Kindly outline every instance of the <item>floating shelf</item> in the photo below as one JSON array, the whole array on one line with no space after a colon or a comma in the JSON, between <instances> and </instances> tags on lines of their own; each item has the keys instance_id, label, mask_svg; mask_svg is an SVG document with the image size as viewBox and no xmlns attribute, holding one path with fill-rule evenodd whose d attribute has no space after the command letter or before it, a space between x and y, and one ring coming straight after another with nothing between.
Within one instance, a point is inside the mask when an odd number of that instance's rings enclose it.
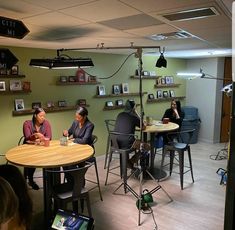
<instances>
[{"instance_id":1,"label":"floating shelf","mask_svg":"<svg viewBox=\"0 0 235 230\"><path fill-rule=\"evenodd\" d=\"M25 75L19 75L15 74L17 75L0 75L0 78L25 78Z\"/></svg>"},{"instance_id":2,"label":"floating shelf","mask_svg":"<svg viewBox=\"0 0 235 230\"><path fill-rule=\"evenodd\" d=\"M74 85L94 85L101 84L101 83L96 81L92 82L64 82L58 81L57 80L56 85L65 86L71 85L69 86Z\"/></svg>"},{"instance_id":3,"label":"floating shelf","mask_svg":"<svg viewBox=\"0 0 235 230\"><path fill-rule=\"evenodd\" d=\"M0 91L0 94L3 95L18 94L26 94L31 93L31 90L18 90L12 91L6 90L8 91Z\"/></svg>"},{"instance_id":4,"label":"floating shelf","mask_svg":"<svg viewBox=\"0 0 235 230\"><path fill-rule=\"evenodd\" d=\"M154 88L166 88L177 87L181 85L182 84L163 84L161 85L154 85Z\"/></svg>"},{"instance_id":5,"label":"floating shelf","mask_svg":"<svg viewBox=\"0 0 235 230\"><path fill-rule=\"evenodd\" d=\"M146 80L144 79L149 80L155 80L163 76L142 76L142 80ZM138 79L139 81L139 76L130 76L131 79Z\"/></svg>"},{"instance_id":6,"label":"floating shelf","mask_svg":"<svg viewBox=\"0 0 235 230\"><path fill-rule=\"evenodd\" d=\"M151 99L147 99L147 103L155 103L159 102L170 101L174 99L179 100L185 99L185 96L181 96L179 97L173 97L163 98Z\"/></svg>"},{"instance_id":7,"label":"floating shelf","mask_svg":"<svg viewBox=\"0 0 235 230\"><path fill-rule=\"evenodd\" d=\"M139 96L139 93L127 93L123 94L116 94L102 95L96 95L93 97L98 98L102 98L117 97L124 97L135 96ZM143 92L142 94L145 95L143 94L147 94L147 92Z\"/></svg>"}]
</instances>

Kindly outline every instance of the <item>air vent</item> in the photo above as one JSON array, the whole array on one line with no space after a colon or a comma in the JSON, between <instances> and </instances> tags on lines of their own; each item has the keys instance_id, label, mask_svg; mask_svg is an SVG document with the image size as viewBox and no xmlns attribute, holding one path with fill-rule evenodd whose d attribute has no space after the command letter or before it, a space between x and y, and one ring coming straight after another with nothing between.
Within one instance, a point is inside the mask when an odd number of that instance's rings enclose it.
<instances>
[{"instance_id":1,"label":"air vent","mask_svg":"<svg viewBox=\"0 0 235 230\"><path fill-rule=\"evenodd\" d=\"M175 32L160 34L151 35L150 38L151 39L157 41L164 40L183 39L190 38L194 37L190 34L184 31L179 31L181 32Z\"/></svg>"},{"instance_id":2,"label":"air vent","mask_svg":"<svg viewBox=\"0 0 235 230\"><path fill-rule=\"evenodd\" d=\"M202 18L214 16L219 15L218 11L213 7L209 7L207 8L203 8L193 9L185 11L178 12L170 14L163 15L161 16L171 21L178 21L189 20Z\"/></svg>"}]
</instances>

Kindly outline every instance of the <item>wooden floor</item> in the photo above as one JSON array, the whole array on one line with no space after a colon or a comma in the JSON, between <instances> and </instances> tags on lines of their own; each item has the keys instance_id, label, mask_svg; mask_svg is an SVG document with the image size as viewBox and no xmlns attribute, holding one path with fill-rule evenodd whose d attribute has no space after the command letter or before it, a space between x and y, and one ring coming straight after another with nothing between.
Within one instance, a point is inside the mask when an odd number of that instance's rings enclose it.
<instances>
[{"instance_id":1,"label":"wooden floor","mask_svg":"<svg viewBox=\"0 0 235 230\"><path fill-rule=\"evenodd\" d=\"M159 230L222 230L223 228L225 193L226 186L220 184L220 177L216 172L218 168L225 168L227 163L227 159L219 160L214 160L210 159L210 155L216 155L219 150L224 147L224 144L210 144L201 142L196 144L191 145L192 151L192 158L195 182L193 184L190 173L185 174L184 181L184 190L180 190L179 174L174 174L163 181L159 183L172 198L173 200L171 203L162 188L153 194L154 202L152 206L153 214L141 214L141 225L138 227L138 210L136 207L136 199L130 192L124 195L122 186L114 195L113 192L121 182L120 178L110 174L109 183L106 187L104 184L106 172L103 168L104 164L104 157L98 157L98 163L100 180L102 189L103 201L100 200L98 190L94 189L90 193L92 205L93 216L95 220L95 229L98 230L126 230L139 229L150 230L155 228L153 217L154 216ZM43 229L40 224L43 205L42 196L42 188L38 191L29 190L34 202L34 217L33 230ZM155 181L151 180L143 181L143 189L152 189L159 184ZM128 184L138 193L139 191L139 180L135 178L131 178ZM88 176L95 179L94 169L89 169ZM155 157L155 165L158 166L161 158L160 154ZM40 178L37 182L41 184ZM89 187L91 184L85 184ZM37 172L40 174L40 170Z\"/></svg>"}]
</instances>

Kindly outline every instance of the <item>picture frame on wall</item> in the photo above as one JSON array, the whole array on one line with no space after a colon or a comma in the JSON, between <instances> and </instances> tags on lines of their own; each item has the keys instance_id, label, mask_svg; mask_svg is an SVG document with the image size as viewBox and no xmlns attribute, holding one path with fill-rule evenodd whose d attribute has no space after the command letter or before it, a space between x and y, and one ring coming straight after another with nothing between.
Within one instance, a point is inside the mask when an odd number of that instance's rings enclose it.
<instances>
[{"instance_id":1,"label":"picture frame on wall","mask_svg":"<svg viewBox=\"0 0 235 230\"><path fill-rule=\"evenodd\" d=\"M113 107L114 106L112 101L107 101L106 104L107 107Z\"/></svg>"},{"instance_id":2,"label":"picture frame on wall","mask_svg":"<svg viewBox=\"0 0 235 230\"><path fill-rule=\"evenodd\" d=\"M163 98L162 90L157 90L156 96L158 97L156 98Z\"/></svg>"},{"instance_id":3,"label":"picture frame on wall","mask_svg":"<svg viewBox=\"0 0 235 230\"><path fill-rule=\"evenodd\" d=\"M86 99L79 99L78 101L78 105L81 106L86 106Z\"/></svg>"},{"instance_id":4,"label":"picture frame on wall","mask_svg":"<svg viewBox=\"0 0 235 230\"><path fill-rule=\"evenodd\" d=\"M122 83L122 93L125 94L129 93L129 87L128 83Z\"/></svg>"},{"instance_id":5,"label":"picture frame on wall","mask_svg":"<svg viewBox=\"0 0 235 230\"><path fill-rule=\"evenodd\" d=\"M169 90L169 93L170 97L175 97L175 93L174 90Z\"/></svg>"},{"instance_id":6,"label":"picture frame on wall","mask_svg":"<svg viewBox=\"0 0 235 230\"><path fill-rule=\"evenodd\" d=\"M55 103L52 101L48 101L47 104L47 108L51 108L55 107Z\"/></svg>"},{"instance_id":7,"label":"picture frame on wall","mask_svg":"<svg viewBox=\"0 0 235 230\"><path fill-rule=\"evenodd\" d=\"M154 94L148 94L148 99L153 100L154 98Z\"/></svg>"},{"instance_id":8,"label":"picture frame on wall","mask_svg":"<svg viewBox=\"0 0 235 230\"><path fill-rule=\"evenodd\" d=\"M41 107L41 102L33 102L32 105L32 109L42 108Z\"/></svg>"},{"instance_id":9,"label":"picture frame on wall","mask_svg":"<svg viewBox=\"0 0 235 230\"><path fill-rule=\"evenodd\" d=\"M74 76L69 76L68 79L69 82L76 82L76 77Z\"/></svg>"},{"instance_id":10,"label":"picture frame on wall","mask_svg":"<svg viewBox=\"0 0 235 230\"><path fill-rule=\"evenodd\" d=\"M19 73L19 66L17 65L13 65L11 69L11 75L18 75Z\"/></svg>"},{"instance_id":11,"label":"picture frame on wall","mask_svg":"<svg viewBox=\"0 0 235 230\"><path fill-rule=\"evenodd\" d=\"M163 98L168 98L169 96L168 91L163 91Z\"/></svg>"},{"instance_id":12,"label":"picture frame on wall","mask_svg":"<svg viewBox=\"0 0 235 230\"><path fill-rule=\"evenodd\" d=\"M162 85L166 84L166 81L164 77L161 78L161 83Z\"/></svg>"},{"instance_id":13,"label":"picture frame on wall","mask_svg":"<svg viewBox=\"0 0 235 230\"><path fill-rule=\"evenodd\" d=\"M123 106L124 104L122 99L118 99L120 100L116 100L116 105L119 106Z\"/></svg>"},{"instance_id":14,"label":"picture frame on wall","mask_svg":"<svg viewBox=\"0 0 235 230\"><path fill-rule=\"evenodd\" d=\"M60 76L60 82L63 82L61 83L66 82L68 81L68 80L67 76Z\"/></svg>"},{"instance_id":15,"label":"picture frame on wall","mask_svg":"<svg viewBox=\"0 0 235 230\"><path fill-rule=\"evenodd\" d=\"M67 106L67 102L64 100L60 100L62 101L58 101L58 107L66 107Z\"/></svg>"},{"instance_id":16,"label":"picture frame on wall","mask_svg":"<svg viewBox=\"0 0 235 230\"><path fill-rule=\"evenodd\" d=\"M5 81L0 81L0 91L6 91L6 85Z\"/></svg>"},{"instance_id":17,"label":"picture frame on wall","mask_svg":"<svg viewBox=\"0 0 235 230\"><path fill-rule=\"evenodd\" d=\"M24 110L24 100L22 99L15 99L15 110L18 111Z\"/></svg>"},{"instance_id":18,"label":"picture frame on wall","mask_svg":"<svg viewBox=\"0 0 235 230\"><path fill-rule=\"evenodd\" d=\"M7 68L5 66L1 66L3 67L0 67L0 75L7 75Z\"/></svg>"},{"instance_id":19,"label":"picture frame on wall","mask_svg":"<svg viewBox=\"0 0 235 230\"><path fill-rule=\"evenodd\" d=\"M31 82L27 81L24 81L22 84L22 90L25 91L30 91L31 89Z\"/></svg>"},{"instance_id":20,"label":"picture frame on wall","mask_svg":"<svg viewBox=\"0 0 235 230\"><path fill-rule=\"evenodd\" d=\"M10 80L10 90L13 91L17 91L22 90L22 84L20 80Z\"/></svg>"},{"instance_id":21,"label":"picture frame on wall","mask_svg":"<svg viewBox=\"0 0 235 230\"><path fill-rule=\"evenodd\" d=\"M118 85L113 85L113 94L117 95L121 93L120 88L120 86Z\"/></svg>"},{"instance_id":22,"label":"picture frame on wall","mask_svg":"<svg viewBox=\"0 0 235 230\"><path fill-rule=\"evenodd\" d=\"M169 76L165 76L165 83L167 84L171 84L171 77Z\"/></svg>"},{"instance_id":23,"label":"picture frame on wall","mask_svg":"<svg viewBox=\"0 0 235 230\"><path fill-rule=\"evenodd\" d=\"M105 86L104 85L100 85L99 87L98 85L98 95L103 96L101 95L106 95Z\"/></svg>"}]
</instances>

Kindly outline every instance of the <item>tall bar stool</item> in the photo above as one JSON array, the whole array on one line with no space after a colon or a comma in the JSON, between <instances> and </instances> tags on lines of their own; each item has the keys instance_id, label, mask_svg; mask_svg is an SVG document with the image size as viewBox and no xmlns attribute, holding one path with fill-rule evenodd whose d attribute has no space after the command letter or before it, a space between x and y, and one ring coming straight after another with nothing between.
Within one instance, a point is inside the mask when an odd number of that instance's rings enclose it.
<instances>
[{"instance_id":1,"label":"tall bar stool","mask_svg":"<svg viewBox=\"0 0 235 230\"><path fill-rule=\"evenodd\" d=\"M170 168L170 175L171 177L175 156L175 152L178 152L178 163L179 167L180 181L181 188L183 191L183 180L184 174L190 171L191 171L191 175L193 183L194 183L193 170L192 166L191 153L190 145L189 145L193 135L195 129L190 129L192 130L186 130L178 132L173 132L168 134L167 137L169 141L164 147L161 164L161 170L162 170L164 163L164 159L167 153L169 152L170 156L170 164L169 162ZM189 166L184 165L184 152L186 151L188 152ZM185 168L189 169L185 171Z\"/></svg>"}]
</instances>

